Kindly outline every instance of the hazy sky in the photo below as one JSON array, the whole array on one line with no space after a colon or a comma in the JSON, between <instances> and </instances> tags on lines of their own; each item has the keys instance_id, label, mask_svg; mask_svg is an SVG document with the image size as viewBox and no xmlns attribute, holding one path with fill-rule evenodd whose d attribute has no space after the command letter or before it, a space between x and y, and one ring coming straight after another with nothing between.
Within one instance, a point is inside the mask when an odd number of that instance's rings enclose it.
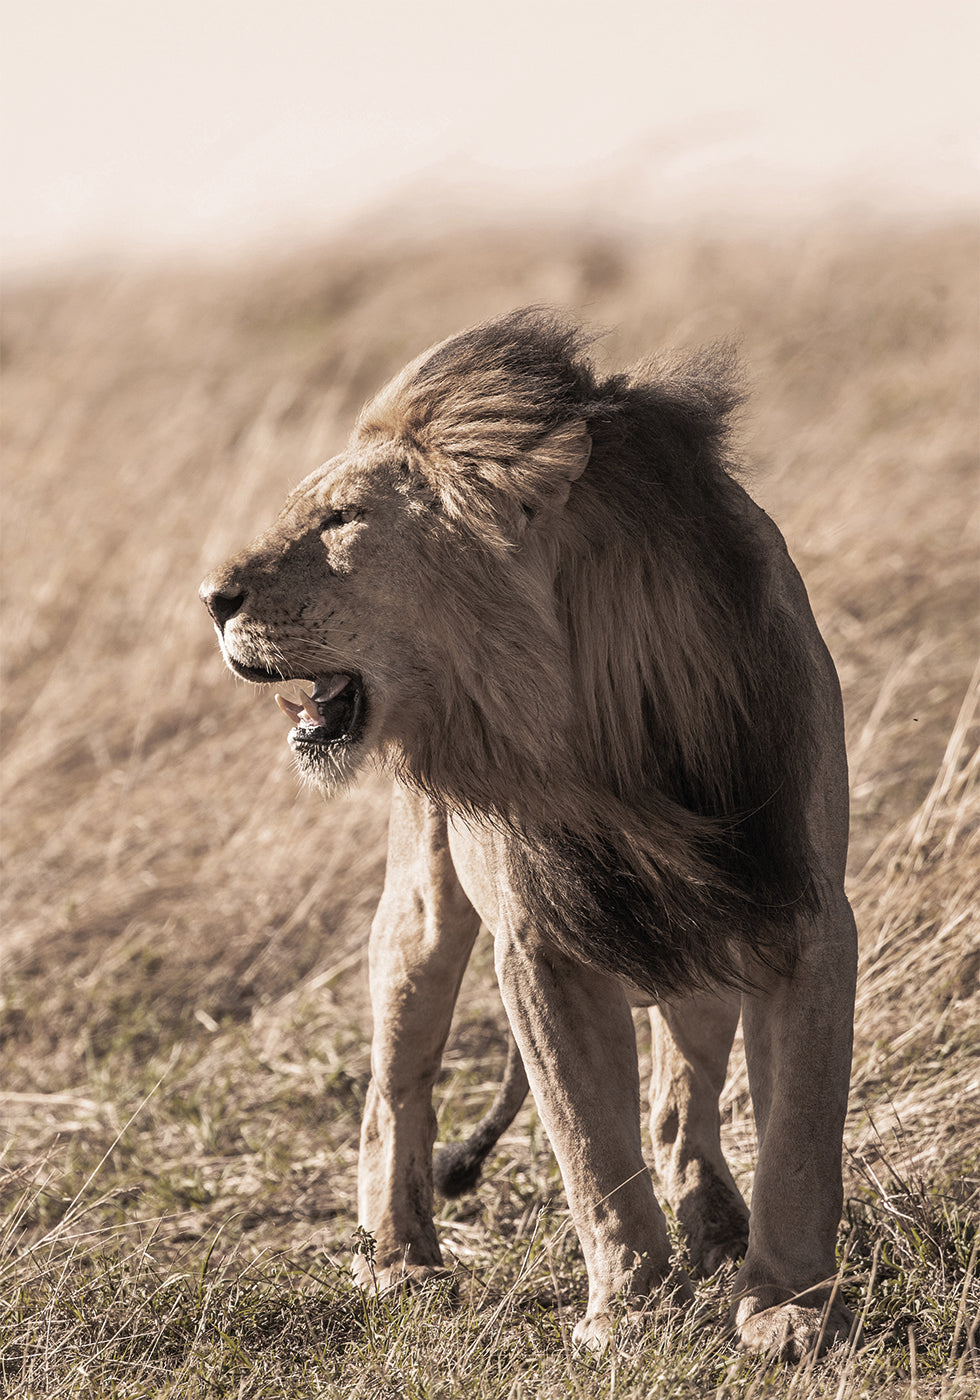
<instances>
[{"instance_id":1,"label":"hazy sky","mask_svg":"<svg viewBox=\"0 0 980 1400\"><path fill-rule=\"evenodd\" d=\"M828 188L926 210L969 200L976 189L977 73L980 69L980 9L973 0L492 0L480 5L443 0L70 0L0 0L4 162L0 231L9 264L56 260L101 249L142 251L246 245L278 227L327 228L375 199L424 180L491 202L517 196L546 203L570 185L599 189L635 214L742 207L810 209L829 199Z\"/></svg>"}]
</instances>

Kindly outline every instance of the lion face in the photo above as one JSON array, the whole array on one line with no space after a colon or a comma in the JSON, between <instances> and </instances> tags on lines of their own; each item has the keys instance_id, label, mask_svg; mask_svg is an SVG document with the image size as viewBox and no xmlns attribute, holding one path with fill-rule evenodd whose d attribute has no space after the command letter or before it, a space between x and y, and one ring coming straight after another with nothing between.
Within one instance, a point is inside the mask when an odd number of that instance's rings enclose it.
<instances>
[{"instance_id":1,"label":"lion face","mask_svg":"<svg viewBox=\"0 0 980 1400\"><path fill-rule=\"evenodd\" d=\"M373 750L407 780L463 811L491 813L511 807L515 789L546 791L565 756L571 695L568 640L559 620L555 589L558 537L569 493L590 460L591 442L581 401L590 380L567 359L576 332L522 312L437 345L406 367L361 410L346 451L310 476L293 492L274 526L201 586L227 662L237 674L255 683L308 682L299 700L278 699L293 725L289 740L303 774L327 790L346 782ZM521 327L534 323L546 340L522 351Z\"/></svg>"},{"instance_id":2,"label":"lion face","mask_svg":"<svg viewBox=\"0 0 980 1400\"><path fill-rule=\"evenodd\" d=\"M330 789L347 782L372 750L398 739L398 708L411 702L412 680L420 674L424 567L433 526L432 494L393 444L346 452L311 474L292 492L274 525L201 584L201 595L213 617L224 659L236 674L254 683L306 682L299 703L277 694L278 704L294 724L288 739L302 773L317 785Z\"/></svg>"}]
</instances>

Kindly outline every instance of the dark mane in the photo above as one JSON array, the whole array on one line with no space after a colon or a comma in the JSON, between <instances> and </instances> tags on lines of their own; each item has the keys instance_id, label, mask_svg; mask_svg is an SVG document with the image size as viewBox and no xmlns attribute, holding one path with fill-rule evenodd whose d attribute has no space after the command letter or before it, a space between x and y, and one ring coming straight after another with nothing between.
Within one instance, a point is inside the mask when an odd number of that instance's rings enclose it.
<instances>
[{"instance_id":1,"label":"dark mane","mask_svg":"<svg viewBox=\"0 0 980 1400\"><path fill-rule=\"evenodd\" d=\"M412 450L452 522L468 527L479 546L453 585L474 614L471 639L454 634L455 683L442 716L455 754L447 761L423 734L403 757L401 773L451 806L497 822L519 836L508 843L511 874L542 934L567 951L660 996L707 984L752 982L754 961L789 972L795 957L794 925L814 904L810 849L803 815L811 765L809 661L771 573L774 529L734 479L727 438L729 416L740 399L727 349L601 378L588 360L583 333L548 313L519 311L456 337L414 362L361 416L360 433L395 435ZM554 586L542 632L525 646L505 617L497 628L479 613L478 590L490 581L501 596L532 550L545 551ZM546 542L514 542L516 510L533 519L555 496L562 428L583 422L593 443L588 467L562 489L568 498ZM490 663L511 689L488 699L476 678ZM529 704L562 717L533 731L522 719Z\"/></svg>"}]
</instances>

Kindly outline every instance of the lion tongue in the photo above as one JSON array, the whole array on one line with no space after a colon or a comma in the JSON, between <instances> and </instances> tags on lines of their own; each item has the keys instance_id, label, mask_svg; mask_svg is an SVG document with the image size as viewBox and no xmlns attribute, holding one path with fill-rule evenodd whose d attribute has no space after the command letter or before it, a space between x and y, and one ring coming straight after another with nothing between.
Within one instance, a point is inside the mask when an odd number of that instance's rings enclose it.
<instances>
[{"instance_id":1,"label":"lion tongue","mask_svg":"<svg viewBox=\"0 0 980 1400\"><path fill-rule=\"evenodd\" d=\"M339 673L324 679L316 685L311 699L317 704L325 704L341 693L350 682L350 675Z\"/></svg>"},{"instance_id":2,"label":"lion tongue","mask_svg":"<svg viewBox=\"0 0 980 1400\"><path fill-rule=\"evenodd\" d=\"M350 677L345 674L336 674L318 683L311 697L300 689L301 705L280 694L276 694L275 699L279 707L294 725L309 724L319 726L324 722L319 706L326 704L340 694L349 683Z\"/></svg>"}]
</instances>

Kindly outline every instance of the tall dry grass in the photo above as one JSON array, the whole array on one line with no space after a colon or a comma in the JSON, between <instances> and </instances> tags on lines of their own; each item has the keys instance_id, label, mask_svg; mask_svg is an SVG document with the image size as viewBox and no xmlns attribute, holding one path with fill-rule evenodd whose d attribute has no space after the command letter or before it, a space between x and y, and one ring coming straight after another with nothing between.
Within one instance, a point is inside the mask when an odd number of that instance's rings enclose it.
<instances>
[{"instance_id":1,"label":"tall dry grass","mask_svg":"<svg viewBox=\"0 0 980 1400\"><path fill-rule=\"evenodd\" d=\"M596 354L617 365L659 348L737 337L752 391L740 436L758 496L782 526L840 670L847 709L853 788L852 889L863 945L847 1179L853 1191L892 1204L922 1190L975 1208L980 1187L980 874L977 736L977 263L972 231L830 224L779 238L566 232L465 233L409 244L384 236L332 243L276 263L65 278L11 288L6 302L3 530L4 655L2 1093L11 1184L49 1153L48 1185L28 1191L16 1238L31 1240L81 1206L124 1232L144 1216L140 1192L162 1218L158 1238L198 1238L224 1219L224 1241L305 1250L313 1236L339 1254L350 1242L354 1131L367 1063L362 951L383 868L386 786L379 777L328 807L298 789L272 703L225 673L195 588L205 572L270 520L288 486L337 449L361 400L418 349L472 321L524 302L554 302L609 329ZM477 1112L495 1069L501 1018L485 953L478 953L449 1055L443 1109L453 1124ZM750 1181L751 1135L742 1072L736 1064L726 1100L736 1167ZM555 1191L539 1140L532 1136L529 1181ZM528 1151L526 1117L510 1160ZM140 1127L112 1144L135 1109ZM455 1240L466 1243L467 1219L454 1215Z\"/></svg>"}]
</instances>

